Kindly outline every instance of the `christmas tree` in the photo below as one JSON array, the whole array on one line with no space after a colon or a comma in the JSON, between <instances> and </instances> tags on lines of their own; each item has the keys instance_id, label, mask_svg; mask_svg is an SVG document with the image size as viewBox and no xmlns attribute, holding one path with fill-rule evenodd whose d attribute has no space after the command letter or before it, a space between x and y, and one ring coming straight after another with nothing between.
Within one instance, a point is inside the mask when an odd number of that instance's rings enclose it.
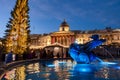
<instances>
[{"instance_id":1,"label":"christmas tree","mask_svg":"<svg viewBox=\"0 0 120 80\"><path fill-rule=\"evenodd\" d=\"M29 46L29 42L30 38L29 36L30 32L30 26L29 21L30 23L29 16L29 11L28 0L17 0L16 3L15 7L14 8L12 12L11 10L11 18L10 18L8 23L6 27L7 28L5 32L6 32L5 35L5 49L7 53L11 51L13 51L14 54L23 54L27 50Z\"/></svg>"}]
</instances>

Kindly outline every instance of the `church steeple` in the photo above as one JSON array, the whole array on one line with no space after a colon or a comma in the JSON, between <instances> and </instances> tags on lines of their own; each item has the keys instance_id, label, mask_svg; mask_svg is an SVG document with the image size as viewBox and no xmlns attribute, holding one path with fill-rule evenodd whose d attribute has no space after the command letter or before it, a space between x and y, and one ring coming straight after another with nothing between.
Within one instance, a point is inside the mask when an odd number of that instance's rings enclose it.
<instances>
[{"instance_id":1,"label":"church steeple","mask_svg":"<svg viewBox=\"0 0 120 80\"><path fill-rule=\"evenodd\" d=\"M64 20L61 24L59 30L60 31L69 31L70 29L69 30L69 25L67 23L65 19Z\"/></svg>"}]
</instances>

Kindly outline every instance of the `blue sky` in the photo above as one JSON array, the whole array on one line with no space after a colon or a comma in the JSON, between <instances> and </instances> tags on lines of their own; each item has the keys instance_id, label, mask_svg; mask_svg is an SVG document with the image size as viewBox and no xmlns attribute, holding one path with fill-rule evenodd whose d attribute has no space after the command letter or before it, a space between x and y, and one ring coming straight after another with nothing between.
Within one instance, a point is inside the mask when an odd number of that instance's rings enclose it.
<instances>
[{"instance_id":1,"label":"blue sky","mask_svg":"<svg viewBox=\"0 0 120 80\"><path fill-rule=\"evenodd\" d=\"M107 26L111 26L113 28L120 28L120 0L29 0L29 4L30 10L29 14L30 16L31 34L39 34L53 32L58 31L60 25L63 20L66 19L66 20L70 26L70 29L73 30L90 30L99 29L103 29ZM8 22L10 17L11 17L10 13L13 8L15 4L16 0L0 0L0 37L3 37L5 32L7 22Z\"/></svg>"}]
</instances>

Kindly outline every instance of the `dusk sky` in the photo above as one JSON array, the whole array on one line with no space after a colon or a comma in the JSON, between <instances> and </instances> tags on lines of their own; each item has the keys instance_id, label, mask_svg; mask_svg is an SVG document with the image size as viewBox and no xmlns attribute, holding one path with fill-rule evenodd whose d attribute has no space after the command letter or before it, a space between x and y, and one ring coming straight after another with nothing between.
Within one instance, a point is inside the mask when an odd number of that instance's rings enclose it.
<instances>
[{"instance_id":1,"label":"dusk sky","mask_svg":"<svg viewBox=\"0 0 120 80\"><path fill-rule=\"evenodd\" d=\"M90 30L99 29L103 29L107 26L111 26L113 28L120 28L120 0L29 0L29 5L30 9L29 14L30 18L31 34L38 34L54 32L59 30L59 27L61 23L65 18L67 22L70 26L70 29L73 30ZM0 0L0 37L3 37L6 29L6 25L11 17L10 13L13 9L15 5L16 0Z\"/></svg>"}]
</instances>

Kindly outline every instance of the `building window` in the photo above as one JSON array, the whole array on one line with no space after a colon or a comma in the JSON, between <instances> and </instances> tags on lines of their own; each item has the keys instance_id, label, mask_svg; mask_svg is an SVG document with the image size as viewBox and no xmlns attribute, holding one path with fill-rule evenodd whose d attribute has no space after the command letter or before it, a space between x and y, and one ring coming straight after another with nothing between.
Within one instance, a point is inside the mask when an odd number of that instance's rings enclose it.
<instances>
[{"instance_id":1,"label":"building window","mask_svg":"<svg viewBox=\"0 0 120 80\"><path fill-rule=\"evenodd\" d=\"M114 40L117 40L118 39L117 36L114 36Z\"/></svg>"},{"instance_id":2,"label":"building window","mask_svg":"<svg viewBox=\"0 0 120 80\"><path fill-rule=\"evenodd\" d=\"M64 31L64 28L62 28L62 31Z\"/></svg>"}]
</instances>

